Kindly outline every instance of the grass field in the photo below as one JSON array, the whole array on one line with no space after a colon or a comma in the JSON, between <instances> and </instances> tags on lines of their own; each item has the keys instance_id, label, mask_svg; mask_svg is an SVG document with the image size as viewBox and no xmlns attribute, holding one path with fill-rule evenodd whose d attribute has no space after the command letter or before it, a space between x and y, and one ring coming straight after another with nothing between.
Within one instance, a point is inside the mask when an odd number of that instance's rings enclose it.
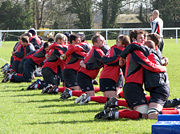
<instances>
[{"instance_id":1,"label":"grass field","mask_svg":"<svg viewBox=\"0 0 180 134\"><path fill-rule=\"evenodd\" d=\"M59 95L42 95L40 90L30 91L21 91L21 88L25 88L30 83L0 83L0 134L42 134L46 133L53 134L70 133L87 134L93 133L110 134L114 133L129 134L147 134L151 133L151 126L157 121L153 120L135 120L121 119L112 121L94 120L94 115L103 109L104 104L100 104L93 102L81 106L74 103L75 97L70 98L69 100L63 101L59 99ZM174 39L165 39L165 45L163 55L169 58L168 72L169 76L171 93L170 98L180 97L180 58L180 43L177 45ZM4 60L9 61L13 45L16 43L14 42L3 42L3 46L0 47L0 66L5 64ZM0 81L3 79L2 74L0 74ZM109 41L110 44L114 43L114 41ZM100 95L102 93L97 93Z\"/></svg>"}]
</instances>

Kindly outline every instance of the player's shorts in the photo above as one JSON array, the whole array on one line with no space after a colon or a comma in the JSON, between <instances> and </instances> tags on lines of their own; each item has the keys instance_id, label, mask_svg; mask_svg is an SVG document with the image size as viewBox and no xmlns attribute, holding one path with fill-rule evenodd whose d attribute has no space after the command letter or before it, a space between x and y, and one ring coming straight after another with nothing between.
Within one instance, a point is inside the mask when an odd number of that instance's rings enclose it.
<instances>
[{"instance_id":1,"label":"player's shorts","mask_svg":"<svg viewBox=\"0 0 180 134\"><path fill-rule=\"evenodd\" d=\"M42 69L42 75L45 83L54 85L58 85L58 80L57 76L55 72L53 72L53 70L47 67L43 68Z\"/></svg>"},{"instance_id":2,"label":"player's shorts","mask_svg":"<svg viewBox=\"0 0 180 134\"><path fill-rule=\"evenodd\" d=\"M125 98L127 103L129 107L130 108L132 109L136 106L147 104L147 100L146 100L144 91L141 84L135 83L125 83L124 87L123 88L123 92L124 98Z\"/></svg>"},{"instance_id":3,"label":"player's shorts","mask_svg":"<svg viewBox=\"0 0 180 134\"><path fill-rule=\"evenodd\" d=\"M169 86L168 85L165 85L161 86L147 90L150 92L151 99L150 97L149 103L153 102L156 103L163 105L165 104L165 103L168 99L170 93Z\"/></svg>"},{"instance_id":4,"label":"player's shorts","mask_svg":"<svg viewBox=\"0 0 180 134\"><path fill-rule=\"evenodd\" d=\"M116 82L114 80L106 78L102 78L101 80L100 78L100 91L104 92L107 91L116 91Z\"/></svg>"},{"instance_id":5,"label":"player's shorts","mask_svg":"<svg viewBox=\"0 0 180 134\"><path fill-rule=\"evenodd\" d=\"M78 86L77 77L77 71L76 71L72 69L64 69L62 74L63 76L63 80L64 78L65 85L67 88L75 86Z\"/></svg>"},{"instance_id":6,"label":"player's shorts","mask_svg":"<svg viewBox=\"0 0 180 134\"><path fill-rule=\"evenodd\" d=\"M92 78L85 74L81 72L79 72L77 77L78 83L78 84L83 92L92 91L94 91L94 88L92 82Z\"/></svg>"}]
</instances>

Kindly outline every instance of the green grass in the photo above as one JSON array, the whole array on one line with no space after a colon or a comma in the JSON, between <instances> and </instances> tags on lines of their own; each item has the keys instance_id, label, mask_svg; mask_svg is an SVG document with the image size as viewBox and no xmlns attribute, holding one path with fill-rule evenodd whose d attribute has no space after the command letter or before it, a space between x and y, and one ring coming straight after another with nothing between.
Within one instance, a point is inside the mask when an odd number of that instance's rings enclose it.
<instances>
[{"instance_id":1,"label":"green grass","mask_svg":"<svg viewBox=\"0 0 180 134\"><path fill-rule=\"evenodd\" d=\"M100 133L107 134L111 133L134 134L147 134L151 133L151 126L157 121L153 120L134 120L122 119L111 121L94 120L94 115L103 109L104 104L100 104L93 102L88 103L90 104L80 106L74 104L75 97L70 98L69 100L63 101L59 99L59 95L41 95L41 90L29 91L21 91L21 88L25 88L30 83L0 83L0 134L42 134L47 133L51 134L68 133L83 133L81 134L90 133ZM170 98L180 97L180 68L180 43L176 44L175 40L165 40L165 45L163 55L169 58L168 72L169 76L171 93ZM16 43L14 42L3 42L3 46L0 47L0 57L8 61L10 57L13 45ZM0 66L5 64L0 58ZM0 81L4 77L0 73ZM115 41L109 41L112 45ZM102 95L101 92L97 94Z\"/></svg>"}]
</instances>

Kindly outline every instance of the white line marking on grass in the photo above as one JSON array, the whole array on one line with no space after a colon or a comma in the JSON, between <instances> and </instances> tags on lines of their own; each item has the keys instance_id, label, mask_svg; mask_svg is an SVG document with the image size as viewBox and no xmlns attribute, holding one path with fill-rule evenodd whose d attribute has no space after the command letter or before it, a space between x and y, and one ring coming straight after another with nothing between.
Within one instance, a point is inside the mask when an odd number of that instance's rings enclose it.
<instances>
[{"instance_id":1,"label":"white line marking on grass","mask_svg":"<svg viewBox=\"0 0 180 134\"><path fill-rule=\"evenodd\" d=\"M6 59L0 58L0 60L6 63L8 63L8 61L4 60Z\"/></svg>"}]
</instances>

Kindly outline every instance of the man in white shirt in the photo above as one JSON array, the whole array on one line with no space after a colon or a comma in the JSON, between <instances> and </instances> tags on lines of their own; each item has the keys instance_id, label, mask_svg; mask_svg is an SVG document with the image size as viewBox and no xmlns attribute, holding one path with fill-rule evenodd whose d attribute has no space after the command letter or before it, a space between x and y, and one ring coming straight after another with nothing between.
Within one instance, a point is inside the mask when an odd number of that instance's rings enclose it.
<instances>
[{"instance_id":1,"label":"man in white shirt","mask_svg":"<svg viewBox=\"0 0 180 134\"><path fill-rule=\"evenodd\" d=\"M152 13L152 33L156 33L160 35L161 39L161 41L159 47L159 48L162 53L164 44L163 39L163 21L160 17L159 19L159 11L158 10L154 10Z\"/></svg>"}]
</instances>

